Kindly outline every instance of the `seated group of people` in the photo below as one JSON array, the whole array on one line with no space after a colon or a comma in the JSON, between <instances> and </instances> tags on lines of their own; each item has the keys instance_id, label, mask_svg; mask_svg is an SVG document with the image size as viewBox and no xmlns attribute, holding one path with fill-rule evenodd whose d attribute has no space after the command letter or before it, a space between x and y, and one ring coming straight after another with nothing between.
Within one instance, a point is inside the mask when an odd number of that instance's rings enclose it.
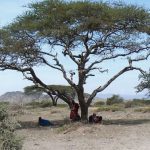
<instances>
[{"instance_id":1,"label":"seated group of people","mask_svg":"<svg viewBox=\"0 0 150 150\"><path fill-rule=\"evenodd\" d=\"M102 116L97 116L94 112L93 114L89 116L89 123L102 123Z\"/></svg>"},{"instance_id":2,"label":"seated group of people","mask_svg":"<svg viewBox=\"0 0 150 150\"><path fill-rule=\"evenodd\" d=\"M79 114L78 115L79 104L77 103L74 102L76 101L72 101L72 105L71 109L70 116L71 121L77 121L81 120L81 118Z\"/></svg>"},{"instance_id":3,"label":"seated group of people","mask_svg":"<svg viewBox=\"0 0 150 150\"><path fill-rule=\"evenodd\" d=\"M74 102L73 100L72 102L72 106L70 114L70 117L71 121L77 121L81 120L81 118L79 114L78 115L79 104ZM89 117L89 123L101 123L102 121L102 116L98 116L94 113L90 116Z\"/></svg>"},{"instance_id":4,"label":"seated group of people","mask_svg":"<svg viewBox=\"0 0 150 150\"><path fill-rule=\"evenodd\" d=\"M77 121L81 120L81 118L79 114L78 115L79 104L74 102L75 101L72 101L72 105L71 109L70 116L71 121ZM89 116L89 123L101 123L102 121L102 116L97 116L94 112L93 114ZM39 116L38 124L41 126L53 126L54 124L48 120L44 119L40 117Z\"/></svg>"}]
</instances>

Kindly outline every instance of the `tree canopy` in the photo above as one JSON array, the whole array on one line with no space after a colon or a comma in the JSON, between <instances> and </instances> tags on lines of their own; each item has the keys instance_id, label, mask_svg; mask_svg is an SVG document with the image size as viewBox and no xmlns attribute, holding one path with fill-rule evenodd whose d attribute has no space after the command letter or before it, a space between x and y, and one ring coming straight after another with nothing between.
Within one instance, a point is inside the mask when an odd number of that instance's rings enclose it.
<instances>
[{"instance_id":1,"label":"tree canopy","mask_svg":"<svg viewBox=\"0 0 150 150\"><path fill-rule=\"evenodd\" d=\"M148 10L134 5L128 5L121 3L110 3L86 1L68 1L70 2L59 0L43 0L45 1L29 4L29 10L20 16L12 23L8 26L3 28L0 32L0 66L1 70L12 69L23 73L25 78L32 81L37 86L39 86L45 89L45 91L50 91L48 85L41 80L34 71L35 66L39 67L44 65L61 72L64 78L72 88L76 91L81 109L81 118L86 120L88 113L88 108L96 94L104 90L117 78L124 73L133 70L137 70L143 73L142 68L134 67L134 63L143 60L148 59L150 52L150 14ZM124 58L128 60L129 64L123 68L108 80L105 84L101 85L94 89L90 96L86 99L84 95L86 82L89 77L93 77L97 74L102 74L110 69L105 67L104 63L113 59L117 59L118 58ZM66 68L68 64L61 59L62 57L67 58L70 62L74 63L72 70L68 72ZM72 80L75 76L78 80L76 81ZM47 45L47 49L43 47Z\"/></svg>"}]
</instances>

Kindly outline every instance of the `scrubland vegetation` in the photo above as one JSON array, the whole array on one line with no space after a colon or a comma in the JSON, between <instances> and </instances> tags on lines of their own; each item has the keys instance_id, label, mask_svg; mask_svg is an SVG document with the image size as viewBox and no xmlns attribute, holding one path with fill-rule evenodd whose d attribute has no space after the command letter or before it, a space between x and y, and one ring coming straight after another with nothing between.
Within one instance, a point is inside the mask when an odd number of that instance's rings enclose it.
<instances>
[{"instance_id":1,"label":"scrubland vegetation","mask_svg":"<svg viewBox=\"0 0 150 150\"><path fill-rule=\"evenodd\" d=\"M95 111L97 112L102 111L113 111L111 112L118 111L124 111L128 108L132 108L135 110L133 111L142 112L150 112L150 100L142 99L141 99L125 100L118 95L113 95L110 99L109 97L106 101L102 100L104 101L98 101L93 104L92 107L96 107Z\"/></svg>"},{"instance_id":2,"label":"scrubland vegetation","mask_svg":"<svg viewBox=\"0 0 150 150\"><path fill-rule=\"evenodd\" d=\"M32 144L35 141L29 140L36 137L41 136L41 132L48 137L51 135L71 135L67 133L76 133L89 134L92 132L99 132L99 130L105 126L110 125L118 125L122 124L127 126L137 124L146 123L150 120L147 119L149 115L150 111L150 100L141 99L125 100L118 95L114 95L106 100L95 100L96 102L91 105L90 108L89 115L95 112L97 114L103 116L103 126L93 127L88 124L82 124L81 122L75 123L71 123L69 119L70 107L66 104L62 104L58 103L56 107L51 104L53 103L49 100L41 101L33 101L29 103L25 104L12 104L8 102L0 102L0 126L1 130L0 139L0 145L2 150L21 150L23 145L24 149L29 149L28 143ZM54 128L42 128L38 126L38 117L41 116L52 121L55 125ZM16 118L16 123L12 122L12 117ZM21 125L16 128L17 124L17 120ZM36 142L35 144L32 149L36 149ZM39 141L40 144L43 141ZM116 130L121 130L120 128ZM49 140L51 138L48 138L48 142ZM9 108L9 112L8 109L6 109Z\"/></svg>"}]
</instances>

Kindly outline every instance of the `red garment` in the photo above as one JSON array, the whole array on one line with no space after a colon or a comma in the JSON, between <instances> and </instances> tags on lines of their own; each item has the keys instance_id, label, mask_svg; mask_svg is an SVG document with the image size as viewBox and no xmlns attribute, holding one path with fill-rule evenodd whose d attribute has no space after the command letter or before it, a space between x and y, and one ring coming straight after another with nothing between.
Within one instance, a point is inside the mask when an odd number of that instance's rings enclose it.
<instances>
[{"instance_id":1,"label":"red garment","mask_svg":"<svg viewBox=\"0 0 150 150\"><path fill-rule=\"evenodd\" d=\"M70 115L70 119L75 120L76 120L76 118L80 115L78 114L79 104L78 103L74 103L71 110Z\"/></svg>"}]
</instances>

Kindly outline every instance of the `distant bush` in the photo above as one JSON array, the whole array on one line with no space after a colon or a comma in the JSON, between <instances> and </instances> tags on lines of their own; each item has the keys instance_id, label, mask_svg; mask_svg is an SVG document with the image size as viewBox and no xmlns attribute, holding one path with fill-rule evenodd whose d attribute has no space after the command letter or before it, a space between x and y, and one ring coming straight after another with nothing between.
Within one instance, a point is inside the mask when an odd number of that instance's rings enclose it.
<instances>
[{"instance_id":1,"label":"distant bush","mask_svg":"<svg viewBox=\"0 0 150 150\"><path fill-rule=\"evenodd\" d=\"M135 103L137 105L142 105L140 104L145 105L150 105L150 100L140 99L133 99L133 103Z\"/></svg>"},{"instance_id":2,"label":"distant bush","mask_svg":"<svg viewBox=\"0 0 150 150\"><path fill-rule=\"evenodd\" d=\"M138 99L132 99L134 100L125 102L125 108L137 107L138 105L138 107L141 106L145 106L150 105L150 100Z\"/></svg>"},{"instance_id":3,"label":"distant bush","mask_svg":"<svg viewBox=\"0 0 150 150\"><path fill-rule=\"evenodd\" d=\"M125 108L129 108L133 107L133 101L128 101L126 102L125 102L124 106Z\"/></svg>"},{"instance_id":4,"label":"distant bush","mask_svg":"<svg viewBox=\"0 0 150 150\"><path fill-rule=\"evenodd\" d=\"M15 132L14 134L16 124L10 121L9 115L7 111L6 107L1 105L0 108L0 149L3 150L21 150L22 148L22 142L20 138L15 135Z\"/></svg>"},{"instance_id":5,"label":"distant bush","mask_svg":"<svg viewBox=\"0 0 150 150\"><path fill-rule=\"evenodd\" d=\"M108 98L107 99L106 103L107 105L111 105L116 104L123 103L123 98L122 98L118 95L113 95L112 97Z\"/></svg>"},{"instance_id":6,"label":"distant bush","mask_svg":"<svg viewBox=\"0 0 150 150\"><path fill-rule=\"evenodd\" d=\"M40 103L40 107L45 108L45 107L49 107L53 106L51 101L47 100L42 101Z\"/></svg>"},{"instance_id":7,"label":"distant bush","mask_svg":"<svg viewBox=\"0 0 150 150\"><path fill-rule=\"evenodd\" d=\"M104 101L97 101L99 102L95 102L93 106L98 107L106 104L105 103Z\"/></svg>"},{"instance_id":8,"label":"distant bush","mask_svg":"<svg viewBox=\"0 0 150 150\"><path fill-rule=\"evenodd\" d=\"M111 112L119 111L123 111L124 110L122 106L120 105L112 105L110 106L104 106L98 107L95 111L95 112L106 111L113 111Z\"/></svg>"},{"instance_id":9,"label":"distant bush","mask_svg":"<svg viewBox=\"0 0 150 150\"><path fill-rule=\"evenodd\" d=\"M133 111L137 112L150 113L150 107L145 107L141 108L138 108Z\"/></svg>"}]
</instances>

